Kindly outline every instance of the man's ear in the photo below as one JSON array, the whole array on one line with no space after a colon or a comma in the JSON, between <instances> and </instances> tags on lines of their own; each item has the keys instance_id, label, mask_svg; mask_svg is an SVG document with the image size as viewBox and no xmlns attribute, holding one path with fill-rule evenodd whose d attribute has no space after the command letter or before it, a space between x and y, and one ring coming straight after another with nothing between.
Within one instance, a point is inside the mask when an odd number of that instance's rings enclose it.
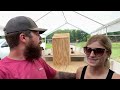
<instances>
[{"instance_id":1,"label":"man's ear","mask_svg":"<svg viewBox=\"0 0 120 90\"><path fill-rule=\"evenodd\" d=\"M25 34L22 33L19 35L20 41L25 42L26 40L26 38Z\"/></svg>"}]
</instances>

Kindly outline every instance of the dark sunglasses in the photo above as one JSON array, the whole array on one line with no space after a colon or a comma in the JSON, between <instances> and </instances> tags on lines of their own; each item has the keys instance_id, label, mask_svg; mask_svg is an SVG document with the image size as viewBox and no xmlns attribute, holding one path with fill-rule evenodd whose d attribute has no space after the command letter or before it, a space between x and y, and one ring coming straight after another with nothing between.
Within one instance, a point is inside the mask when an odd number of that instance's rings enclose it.
<instances>
[{"instance_id":1,"label":"dark sunglasses","mask_svg":"<svg viewBox=\"0 0 120 90\"><path fill-rule=\"evenodd\" d=\"M100 48L95 48L93 49L89 47L84 47L84 53L89 56L91 54L92 50L96 56L102 56L104 53L106 49Z\"/></svg>"}]
</instances>

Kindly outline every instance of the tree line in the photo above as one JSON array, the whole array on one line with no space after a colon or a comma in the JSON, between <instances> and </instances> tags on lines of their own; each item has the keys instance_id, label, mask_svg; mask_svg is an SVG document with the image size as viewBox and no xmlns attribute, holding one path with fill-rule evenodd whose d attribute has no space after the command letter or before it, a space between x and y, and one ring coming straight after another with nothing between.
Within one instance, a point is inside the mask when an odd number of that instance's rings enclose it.
<instances>
[{"instance_id":1,"label":"tree line","mask_svg":"<svg viewBox=\"0 0 120 90\"><path fill-rule=\"evenodd\" d=\"M87 33L82 30L70 29L66 29L62 30L60 29L56 31L47 36L46 39L51 39L52 40L53 35L56 33L70 33L70 41L71 43L80 42L86 42L87 40L88 39L89 39L91 35ZM110 38L112 42L120 42L120 31L116 31L118 32L108 32L107 34L109 38Z\"/></svg>"},{"instance_id":2,"label":"tree line","mask_svg":"<svg viewBox=\"0 0 120 90\"><path fill-rule=\"evenodd\" d=\"M52 39L53 35L56 33L69 33L70 35L70 42L72 43L79 42L83 42L88 40L86 39L90 37L90 35L89 34L81 30L71 29L65 29L63 30L58 30L52 33L45 38L48 39Z\"/></svg>"}]
</instances>

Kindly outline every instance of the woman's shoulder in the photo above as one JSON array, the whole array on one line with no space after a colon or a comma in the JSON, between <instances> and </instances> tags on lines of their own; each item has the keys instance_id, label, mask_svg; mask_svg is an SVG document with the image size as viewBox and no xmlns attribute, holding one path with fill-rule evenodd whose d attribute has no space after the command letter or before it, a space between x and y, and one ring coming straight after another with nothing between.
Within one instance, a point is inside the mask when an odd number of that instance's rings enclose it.
<instances>
[{"instance_id":1,"label":"woman's shoulder","mask_svg":"<svg viewBox=\"0 0 120 90\"><path fill-rule=\"evenodd\" d=\"M83 67L79 67L76 72L76 79L80 79L82 72L83 68L87 66L81 66Z\"/></svg>"},{"instance_id":2,"label":"woman's shoulder","mask_svg":"<svg viewBox=\"0 0 120 90\"><path fill-rule=\"evenodd\" d=\"M116 73L114 73L112 77L112 79L120 79L120 74Z\"/></svg>"}]
</instances>

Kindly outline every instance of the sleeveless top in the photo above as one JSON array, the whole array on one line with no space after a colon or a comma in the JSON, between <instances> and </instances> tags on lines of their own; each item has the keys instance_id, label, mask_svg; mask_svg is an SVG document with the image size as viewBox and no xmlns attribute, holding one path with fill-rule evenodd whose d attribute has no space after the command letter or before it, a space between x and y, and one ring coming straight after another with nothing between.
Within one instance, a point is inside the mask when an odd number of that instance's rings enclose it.
<instances>
[{"instance_id":1,"label":"sleeveless top","mask_svg":"<svg viewBox=\"0 0 120 90\"><path fill-rule=\"evenodd\" d=\"M112 78L114 71L113 71L109 69L109 71L107 75L106 79L112 79ZM84 77L86 70L87 66L85 66L82 71L81 78L79 79L84 79Z\"/></svg>"}]
</instances>

